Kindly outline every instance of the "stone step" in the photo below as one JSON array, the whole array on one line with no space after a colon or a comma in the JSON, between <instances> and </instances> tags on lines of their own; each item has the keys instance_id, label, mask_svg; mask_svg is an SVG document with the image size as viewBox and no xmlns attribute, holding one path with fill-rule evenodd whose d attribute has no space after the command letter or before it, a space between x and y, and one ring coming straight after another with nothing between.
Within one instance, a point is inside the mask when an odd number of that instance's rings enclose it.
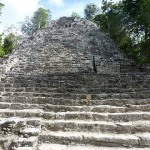
<instances>
[{"instance_id":1,"label":"stone step","mask_svg":"<svg viewBox=\"0 0 150 150\"><path fill-rule=\"evenodd\" d=\"M4 109L0 109L0 117L8 118L11 117L17 117L26 118L30 117L28 118L35 117L41 117L43 113L43 111L39 109L31 109L17 110Z\"/></svg>"},{"instance_id":2,"label":"stone step","mask_svg":"<svg viewBox=\"0 0 150 150\"><path fill-rule=\"evenodd\" d=\"M14 145L16 144L16 147L35 147L36 146L38 141L38 137L36 136L31 136L27 138L19 137L17 137L19 138L13 141Z\"/></svg>"},{"instance_id":3,"label":"stone step","mask_svg":"<svg viewBox=\"0 0 150 150\"><path fill-rule=\"evenodd\" d=\"M27 85L24 83L28 83L29 85L33 82L32 87L39 84L42 85L50 85L55 84L55 86L64 85L62 86L75 85L86 86L90 87L90 85L94 86L98 85L102 86L103 84L105 88L106 86L110 85L111 87L114 86L112 85L121 87L127 86L134 87L138 87L141 85L145 85L149 83L150 81L150 79L149 78L144 76L141 78L135 78L130 75L127 77L124 76L120 77L112 77L108 75L104 74L104 77L99 76L95 76L92 73L90 77L86 76L86 73L82 78L82 74L79 75L81 76L75 77L76 76L70 77L66 74L66 78L64 78L58 75L58 73L53 77L52 75L42 76L43 77L37 75L33 76L32 77L25 74L23 74L23 69L22 72L23 76L17 75L18 73L6 75L5 77L0 80L0 84L2 84L4 88L5 87L9 87L4 85L10 84L19 85L23 87L26 87L22 85ZM39 70L32 70L36 72Z\"/></svg>"},{"instance_id":4,"label":"stone step","mask_svg":"<svg viewBox=\"0 0 150 150\"><path fill-rule=\"evenodd\" d=\"M117 74L100 74L98 73L96 74L93 72L88 73L85 69L86 72L82 72L82 75L81 72L72 72L72 75L68 73L62 74L64 73L49 73L48 75L43 73L42 77L45 77L43 78L39 78L42 73L42 72L33 76L32 77L28 74L22 74L23 70L19 71L21 72L14 71L7 73L6 73L4 77L2 77L1 81L10 81L9 79L11 79L11 81L14 81L14 80L19 81L19 79L22 79L23 82L25 78L25 75L27 76L27 80L31 79L36 82L36 78L37 80L42 82L46 80L44 79L50 79L47 81L67 81L65 80L72 81L87 81L91 82L97 80L97 82L104 81L112 83L112 82L127 81L127 80L130 81L134 82L135 81L149 81L149 74L144 74L138 75L137 71L134 75L134 73L128 74L123 73ZM38 71L38 69L34 70L33 68L32 71ZM82 67L80 68L84 70ZM81 80L78 80L79 79Z\"/></svg>"},{"instance_id":5,"label":"stone step","mask_svg":"<svg viewBox=\"0 0 150 150\"><path fill-rule=\"evenodd\" d=\"M17 92L9 91L0 92L0 94L2 97L9 96L15 97L19 96L34 97L50 97L57 98L61 97L70 98L78 98L82 99L85 98L86 95L89 94L91 95L91 99L96 100L94 99L111 98L121 98L119 99L126 98L141 98L148 97L150 94L149 88L145 89L144 88L136 90L131 88L131 89L122 89L116 88L112 89L106 88L102 90L100 89L88 89L84 88L80 89L82 88L77 89L80 91L76 91L72 88L73 89L69 88L68 91L61 89L57 89L50 91L51 88L48 89L50 90L45 92L43 91L37 91L31 88L30 87L30 91L21 91ZM103 96L104 95L106 96Z\"/></svg>"},{"instance_id":6,"label":"stone step","mask_svg":"<svg viewBox=\"0 0 150 150\"><path fill-rule=\"evenodd\" d=\"M86 80L84 84L82 83L70 83L67 81L62 83L57 81L55 83L54 81L51 83L35 83L26 81L23 83L0 83L0 87L4 87L0 89L0 91L10 91L17 92L17 89L23 89L24 87L24 91L28 91L29 88L31 88L33 92L34 92L40 88L46 89L48 87L50 92L56 92L61 90L61 88L66 92L71 90L77 93L80 93L85 91L85 90L89 92L94 92L94 90L97 92L107 92L111 93L116 92L134 92L134 91L138 92L148 90L150 87L149 83L147 82L142 83L138 84L132 83L115 83L117 84L111 83L88 83ZM56 89L60 89L60 90L56 90ZM81 90L78 90L79 89Z\"/></svg>"},{"instance_id":7,"label":"stone step","mask_svg":"<svg viewBox=\"0 0 150 150\"><path fill-rule=\"evenodd\" d=\"M64 93L66 94L58 93L51 93L46 95L44 94L36 94L36 93L32 95L29 93L20 93L16 95L12 95L12 93L6 93L2 95L0 95L1 96L0 99L5 100L11 100L12 102L16 100L17 102L17 99L31 99L32 97L32 99L36 98L34 99L39 98L37 99L43 98L52 99L57 98L72 99L76 100L77 99L86 99L86 94L80 94ZM131 96L127 94L120 94L122 93L116 94L110 94L102 93L104 94L99 94L91 95L93 100L100 99L116 98L121 98L121 99L125 98L129 98ZM139 98L143 98L140 94L139 97ZM26 101L25 102L26 104Z\"/></svg>"},{"instance_id":8,"label":"stone step","mask_svg":"<svg viewBox=\"0 0 150 150\"><path fill-rule=\"evenodd\" d=\"M30 74L22 74L23 70L22 70L19 72L15 71L7 72L6 72L4 77L3 77L1 81L7 81L10 79L19 81L20 78L22 81L32 79L33 81L37 81L35 80L38 79L38 81L44 81L48 79L50 79L47 81L56 81L54 80L64 81L68 80L69 81L79 81L78 79L80 79L80 81L92 81L90 82L95 81L95 78L98 82L101 81L113 82L115 81L117 82L121 80L122 81L146 81L150 79L149 76L149 74L135 72L129 73L116 73L109 74L99 73L95 74L94 72L87 72L89 71L83 72L74 72L70 73L68 72L64 74L62 73L53 73L45 74L45 72L40 72L34 76L30 76ZM37 66L35 64L35 67L31 70L36 71L38 71L38 68L37 69L33 69ZM50 65L48 61L47 63L49 65ZM41 68L39 69L40 71L41 69ZM30 72L31 74L33 73L31 72ZM42 79L41 77L42 74ZM79 65L78 63L77 65ZM23 65L22 67L24 67ZM59 67L61 67L60 65ZM44 64L45 66L45 63Z\"/></svg>"},{"instance_id":9,"label":"stone step","mask_svg":"<svg viewBox=\"0 0 150 150\"><path fill-rule=\"evenodd\" d=\"M41 131L41 129L39 128L25 128L21 130L20 133L24 135L34 136L38 136L38 135Z\"/></svg>"},{"instance_id":10,"label":"stone step","mask_svg":"<svg viewBox=\"0 0 150 150\"><path fill-rule=\"evenodd\" d=\"M5 122L12 122L16 123L21 122L25 122L25 124L30 126L35 127L39 126L42 119L40 118L27 118L13 117L8 118L2 117L0 119L0 125Z\"/></svg>"},{"instance_id":11,"label":"stone step","mask_svg":"<svg viewBox=\"0 0 150 150\"><path fill-rule=\"evenodd\" d=\"M86 99L86 97L87 93L84 93L84 92L80 94L78 93L64 92L66 93L27 93L29 92L23 93L20 92L16 93L9 93L5 92L7 93L2 93L1 97L6 96L17 97L21 96L30 97L44 97L59 98L76 99ZM92 100L103 99L115 98L122 99L128 98L128 99L132 98L141 99L145 99L150 97L150 92L149 90L145 91L140 90L142 91L138 92L133 92L117 93L118 92L114 93L109 93L105 92L103 93L101 92L93 94L89 93L87 94L90 94Z\"/></svg>"},{"instance_id":12,"label":"stone step","mask_svg":"<svg viewBox=\"0 0 150 150\"><path fill-rule=\"evenodd\" d=\"M41 118L26 118L14 117L11 117L7 118L0 118L0 134L12 134L17 135L15 134L30 135L28 136L35 135L39 135L37 134L41 132Z\"/></svg>"},{"instance_id":13,"label":"stone step","mask_svg":"<svg viewBox=\"0 0 150 150\"><path fill-rule=\"evenodd\" d=\"M105 147L99 146L83 145L73 145L75 144L70 145L56 144L41 144L40 146L39 144L39 149L37 150L150 150L150 148L143 148L145 147L141 148L124 148L118 147L120 148L116 147Z\"/></svg>"},{"instance_id":14,"label":"stone step","mask_svg":"<svg viewBox=\"0 0 150 150\"><path fill-rule=\"evenodd\" d=\"M18 93L16 92L22 92L22 94L26 93L27 95L29 94L31 95L35 93L45 94L48 95L48 93L62 93L66 92L82 94L85 93L85 94L87 93L94 94L102 92L103 93L119 93L134 92L138 92L147 91L150 89L146 87L133 88L131 87L129 88L125 87L119 88L121 87L106 87L98 85L100 86L95 88L94 87L90 87L86 88L87 87L77 88L67 88L63 87L59 88L47 87L48 88L44 87L43 88L41 87L37 88L35 87L31 88L19 87L13 88L15 87L5 87L7 88L2 87L0 88L0 92L3 92L3 94L10 93L11 95L16 94Z\"/></svg>"},{"instance_id":15,"label":"stone step","mask_svg":"<svg viewBox=\"0 0 150 150\"><path fill-rule=\"evenodd\" d=\"M140 121L122 122L114 122L96 121L84 121L78 120L80 121L74 120L53 120L49 121L45 120L44 122L44 120L40 123L42 124L42 128L43 130L54 131L61 131L68 132L72 131L81 132L90 132L107 133L115 133L119 134L128 133L134 134L132 133L140 133L150 131L150 121Z\"/></svg>"},{"instance_id":16,"label":"stone step","mask_svg":"<svg viewBox=\"0 0 150 150\"><path fill-rule=\"evenodd\" d=\"M33 147L17 147L19 148L15 148L15 150L35 150L35 148ZM44 150L44 149L43 148L43 150Z\"/></svg>"},{"instance_id":17,"label":"stone step","mask_svg":"<svg viewBox=\"0 0 150 150\"><path fill-rule=\"evenodd\" d=\"M87 106L104 105L121 106L130 104L135 105L143 105L150 104L150 100L149 98L145 99L140 99L142 98L136 99L118 99L114 98L110 99L111 98L107 99L103 98L103 99L94 100L78 99L70 99L62 98L42 97L24 97L26 96L13 97L9 96L11 97L6 96L8 97L0 97L0 102L6 102L14 104L16 103L31 104L47 104L58 105L75 106ZM103 97L105 97L105 93L104 95L100 95Z\"/></svg>"},{"instance_id":18,"label":"stone step","mask_svg":"<svg viewBox=\"0 0 150 150\"><path fill-rule=\"evenodd\" d=\"M115 73L111 74L107 74L99 73L95 74L95 73L88 72L85 74L76 73L68 72L66 77L66 74L58 74L58 76L55 76L55 74L52 74L48 75L52 78L56 78L54 79L60 78L60 77L64 79L69 78L73 78L77 77L75 78L81 77L79 78L86 77L84 78L89 77L91 79L95 78L96 77L102 78L103 77L110 77L114 78L123 77L123 78L125 77L129 78L127 77L138 78L143 78L143 74L144 75L147 77L149 77L149 74L148 73L138 72L131 72L127 73L113 74ZM9 73L10 72L6 72L6 75L13 75L13 72ZM21 76L24 77L24 75L22 74L19 75L19 72L18 74L21 78ZM29 59L30 61L31 63L31 59ZM49 64L48 62L47 64ZM92 73L92 77L91 75ZM45 57L44 58L45 60ZM41 65L41 62L40 63Z\"/></svg>"},{"instance_id":19,"label":"stone step","mask_svg":"<svg viewBox=\"0 0 150 150\"><path fill-rule=\"evenodd\" d=\"M146 105L150 103L150 99L104 99L102 100L93 100L86 102L88 101L83 101L83 103L82 103L79 101L77 101L77 104L75 102L74 104L83 105L89 105L87 106L96 105L105 105L118 106L122 106L127 105L125 106L134 105ZM66 101L66 106L67 104L67 103L71 102L69 101L70 100ZM71 103L70 104L71 106Z\"/></svg>"},{"instance_id":20,"label":"stone step","mask_svg":"<svg viewBox=\"0 0 150 150\"><path fill-rule=\"evenodd\" d=\"M115 121L120 121L127 122L132 121L145 120L149 120L150 116L150 112L136 112L118 113L105 113L87 112L57 112L59 113L51 112L44 112L43 110L37 109L32 110L34 109L14 110L4 109L0 109L0 117L6 117L4 118L13 117L18 117L25 118L30 117L28 118L34 117L38 118L40 117L44 119L59 120L57 119L72 120L85 120L102 121L110 121L108 122Z\"/></svg>"},{"instance_id":21,"label":"stone step","mask_svg":"<svg viewBox=\"0 0 150 150\"><path fill-rule=\"evenodd\" d=\"M40 118L40 124L42 126L42 130L59 131L80 131L89 132L93 132L97 131L98 132L116 133L120 134L121 133L131 133L146 132L150 130L150 124L149 120L147 121L136 121L124 122L120 122L114 121L116 122L98 121L90 121L89 119L88 123L86 119L85 121L79 120L41 120ZM25 122L29 121L30 123L30 126L20 130L19 129L20 133L21 133L29 135L38 135L39 132L41 132L41 127L38 125L33 124L33 121L35 121L39 120L38 118L24 118L24 123ZM20 119L20 123L23 119L22 118L17 118L17 119L19 123L19 119ZM6 120L8 120L8 118L2 118L1 121ZM11 118L15 121L16 118ZM32 120L32 123L31 122ZM32 124L32 127L31 125Z\"/></svg>"},{"instance_id":22,"label":"stone step","mask_svg":"<svg viewBox=\"0 0 150 150\"><path fill-rule=\"evenodd\" d=\"M53 112L65 112L70 111L70 112L74 111L83 112L83 111L88 112L104 112L115 113L119 112L121 113L137 111L139 112L140 111L144 111L142 112L148 111L146 112L150 111L150 106L149 104L143 105L132 105L128 104L128 105L119 106L103 105L87 106L73 106L57 105L48 105L48 104L45 106L43 106L43 110L48 112L52 111Z\"/></svg>"},{"instance_id":23,"label":"stone step","mask_svg":"<svg viewBox=\"0 0 150 150\"><path fill-rule=\"evenodd\" d=\"M42 105L36 104L30 104L16 103L1 102L0 103L0 109L10 109L14 110L29 109L43 109L45 107L47 106L44 106L44 103L43 105L41 104Z\"/></svg>"},{"instance_id":24,"label":"stone step","mask_svg":"<svg viewBox=\"0 0 150 150\"><path fill-rule=\"evenodd\" d=\"M90 106L74 106L58 105L42 104L44 105L36 104L30 104L14 103L0 102L0 109L10 109L14 110L31 109L41 109L45 111L56 112L76 111L83 112L81 111L98 112L108 112L113 113L120 112L121 113L125 112L142 111L150 111L150 104L140 105L131 105L129 104L121 106L102 105Z\"/></svg>"},{"instance_id":25,"label":"stone step","mask_svg":"<svg viewBox=\"0 0 150 150\"><path fill-rule=\"evenodd\" d=\"M0 118L0 130L1 134L6 134L7 135L11 134L15 134L15 135L19 133L22 128L24 128L25 124L25 119L21 118L13 117L11 118Z\"/></svg>"},{"instance_id":26,"label":"stone step","mask_svg":"<svg viewBox=\"0 0 150 150\"><path fill-rule=\"evenodd\" d=\"M14 110L31 109L43 109L45 111L58 112L75 111L84 111L101 112L126 112L127 110L127 108L123 106L124 107L111 106L107 105L93 106L71 106L59 105L55 105L45 104L47 105L30 104L14 103L0 102L0 109L10 109ZM148 105L144 106L146 105L142 105L140 106L132 106L134 107L138 107L137 110L144 110L146 111L150 106ZM130 107L132 107L131 105Z\"/></svg>"},{"instance_id":27,"label":"stone step","mask_svg":"<svg viewBox=\"0 0 150 150\"><path fill-rule=\"evenodd\" d=\"M101 81L105 81L110 82L122 80L123 81L149 81L149 75L143 74L144 73L138 74L137 72L135 73L128 73L112 74L100 74L88 73L84 74L76 73L69 73L62 75L64 74L57 74L57 77L56 74L43 75L44 77L45 78L40 78L37 73L36 76L32 77L33 82L34 80L35 82L38 78L38 81L45 81L46 79L50 79L46 81L67 81L91 81L91 82L96 80L97 82ZM5 75L6 77L4 78L6 82L8 78L9 79L14 79L20 81L17 79L22 79L20 80L24 81L24 79L28 80L31 79L31 77L27 75L26 76L27 76L25 79L25 76L24 74L20 74L16 72L15 73L11 72L12 73L6 73ZM79 79L81 80L78 80Z\"/></svg>"},{"instance_id":28,"label":"stone step","mask_svg":"<svg viewBox=\"0 0 150 150\"><path fill-rule=\"evenodd\" d=\"M129 134L107 134L93 133L75 132L42 132L39 136L39 142L44 143L46 143L63 144L69 145L73 143L74 144L87 144L97 146L117 147L150 147L150 133L141 133L133 135Z\"/></svg>"},{"instance_id":29,"label":"stone step","mask_svg":"<svg viewBox=\"0 0 150 150\"><path fill-rule=\"evenodd\" d=\"M41 129L41 122L42 118L26 118L26 127L29 128L35 128L39 130L40 133Z\"/></svg>"}]
</instances>

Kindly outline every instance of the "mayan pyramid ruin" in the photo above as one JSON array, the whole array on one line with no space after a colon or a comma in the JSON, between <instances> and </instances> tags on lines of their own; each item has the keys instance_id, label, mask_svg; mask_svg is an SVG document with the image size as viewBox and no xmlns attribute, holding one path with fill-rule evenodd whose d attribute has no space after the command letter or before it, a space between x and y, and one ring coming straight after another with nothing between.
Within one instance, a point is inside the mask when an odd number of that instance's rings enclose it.
<instances>
[{"instance_id":1,"label":"mayan pyramid ruin","mask_svg":"<svg viewBox=\"0 0 150 150\"><path fill-rule=\"evenodd\" d=\"M118 49L110 38L104 33L99 30L94 23L81 18L67 17L64 17L52 22L50 28L44 28L39 30L26 40L7 58L0 59L0 146L0 150L129 150L150 150L150 73L148 68L141 69L133 62L127 59L122 52Z\"/></svg>"}]
</instances>

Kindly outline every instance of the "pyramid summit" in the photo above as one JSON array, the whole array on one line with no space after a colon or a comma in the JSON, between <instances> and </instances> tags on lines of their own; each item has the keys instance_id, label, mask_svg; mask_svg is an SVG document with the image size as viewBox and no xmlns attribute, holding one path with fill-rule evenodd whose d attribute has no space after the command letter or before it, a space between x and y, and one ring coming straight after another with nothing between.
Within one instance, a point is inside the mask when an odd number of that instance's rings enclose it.
<instances>
[{"instance_id":1,"label":"pyramid summit","mask_svg":"<svg viewBox=\"0 0 150 150\"><path fill-rule=\"evenodd\" d=\"M63 17L58 20L52 22L49 28L39 30L35 33L17 49L11 57L10 64L12 64L11 71L16 71L24 73L29 72L41 73L48 72L52 73L53 72L61 72L59 73L68 72L78 72L91 71L92 73L93 67L93 58L95 62L96 60L95 64L99 72L107 73L108 70L111 70L111 72L116 72L119 68L118 60L125 60L121 52L115 45L112 40L97 28L95 24L87 20L79 18L69 17ZM20 65L24 63L24 67L20 70Z\"/></svg>"},{"instance_id":2,"label":"pyramid summit","mask_svg":"<svg viewBox=\"0 0 150 150\"><path fill-rule=\"evenodd\" d=\"M87 20L81 18L67 17L62 17L59 19L51 22L50 26L39 30L21 44L11 55L6 58L1 59L0 72L0 150L76 150L80 149L85 150L125 150L129 149L136 150L146 150L150 149L150 135L149 131L150 127L150 75L148 70L141 71L134 63L126 58L121 51L107 35L99 30L95 24Z\"/></svg>"}]
</instances>

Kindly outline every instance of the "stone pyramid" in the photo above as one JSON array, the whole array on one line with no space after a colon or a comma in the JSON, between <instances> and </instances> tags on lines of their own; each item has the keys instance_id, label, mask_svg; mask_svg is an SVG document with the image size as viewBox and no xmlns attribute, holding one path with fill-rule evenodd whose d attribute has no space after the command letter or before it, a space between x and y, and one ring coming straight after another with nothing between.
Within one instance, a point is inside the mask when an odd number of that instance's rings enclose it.
<instances>
[{"instance_id":1,"label":"stone pyramid","mask_svg":"<svg viewBox=\"0 0 150 150\"><path fill-rule=\"evenodd\" d=\"M150 83L150 76L149 72L141 72L135 64L127 59L108 36L102 32L91 22L81 18L63 17L58 20L52 22L50 27L38 30L33 36L24 41L14 53L7 58L0 60L1 64L0 69L0 150L76 150L80 149L85 150L123 150L127 149L138 150L146 150L150 149Z\"/></svg>"},{"instance_id":2,"label":"stone pyramid","mask_svg":"<svg viewBox=\"0 0 150 150\"><path fill-rule=\"evenodd\" d=\"M115 69L119 69L118 60L124 60L123 56L114 44L112 40L107 37L104 33L100 32L96 25L91 22L84 19L76 18L71 18L63 17L58 20L52 22L50 27L45 29L38 30L34 35L27 40L22 43L22 44L14 53L9 59L7 63L7 70L8 72L11 68L11 72L21 73L40 74L50 73L81 72L93 72L93 57L94 57L99 72L107 72L107 70L111 70L111 72L117 71Z\"/></svg>"}]
</instances>

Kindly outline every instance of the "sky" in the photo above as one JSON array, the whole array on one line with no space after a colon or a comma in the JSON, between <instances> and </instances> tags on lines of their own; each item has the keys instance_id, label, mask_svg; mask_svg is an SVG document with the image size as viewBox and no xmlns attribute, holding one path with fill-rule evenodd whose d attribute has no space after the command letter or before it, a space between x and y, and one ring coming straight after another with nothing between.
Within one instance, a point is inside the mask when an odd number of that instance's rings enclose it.
<instances>
[{"instance_id":1,"label":"sky","mask_svg":"<svg viewBox=\"0 0 150 150\"><path fill-rule=\"evenodd\" d=\"M5 5L2 10L2 14L0 17L0 31L1 31L6 27L8 27L12 25L12 24L17 25L19 25L19 22L23 22L26 16L32 16L35 11L40 7L42 7L51 11L52 15L52 19L57 19L62 16L70 16L74 10L76 12L82 17L84 16L84 7L87 5L85 4L94 3L100 7L101 7L101 4L102 0L0 0L0 3L2 3ZM114 0L114 2L118 1L119 0Z\"/></svg>"}]
</instances>

